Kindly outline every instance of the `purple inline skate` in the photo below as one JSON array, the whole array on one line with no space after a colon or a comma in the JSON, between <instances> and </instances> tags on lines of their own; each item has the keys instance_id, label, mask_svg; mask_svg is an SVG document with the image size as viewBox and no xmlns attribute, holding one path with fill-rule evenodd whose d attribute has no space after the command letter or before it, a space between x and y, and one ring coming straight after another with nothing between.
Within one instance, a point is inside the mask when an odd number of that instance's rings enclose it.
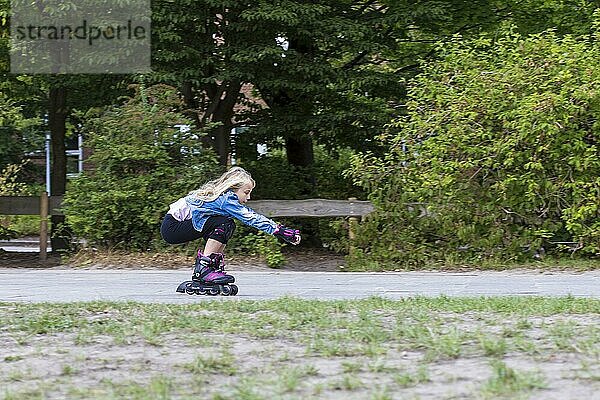
<instances>
[{"instance_id":1,"label":"purple inline skate","mask_svg":"<svg viewBox=\"0 0 600 400\"><path fill-rule=\"evenodd\" d=\"M238 286L231 284L236 281L233 276L226 274L224 270L224 263L223 254L218 253L214 253L207 257L199 251L195 263L191 281L185 281L180 284L176 291L181 293L217 296L215 295L233 296L238 293Z\"/></svg>"}]
</instances>

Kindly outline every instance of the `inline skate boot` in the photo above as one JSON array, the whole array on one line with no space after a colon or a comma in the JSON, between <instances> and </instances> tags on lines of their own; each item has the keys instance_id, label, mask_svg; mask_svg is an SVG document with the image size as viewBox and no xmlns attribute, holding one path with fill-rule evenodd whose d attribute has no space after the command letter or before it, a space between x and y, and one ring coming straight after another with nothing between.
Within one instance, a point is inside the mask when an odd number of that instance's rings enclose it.
<instances>
[{"instance_id":1,"label":"inline skate boot","mask_svg":"<svg viewBox=\"0 0 600 400\"><path fill-rule=\"evenodd\" d=\"M199 252L195 262L191 281L182 282L179 286L176 291L180 293L210 295L215 296L220 294L226 296L238 294L238 286L231 284L236 281L233 276L226 274L224 270L224 261L222 253L214 253L208 256L208 257Z\"/></svg>"}]
</instances>

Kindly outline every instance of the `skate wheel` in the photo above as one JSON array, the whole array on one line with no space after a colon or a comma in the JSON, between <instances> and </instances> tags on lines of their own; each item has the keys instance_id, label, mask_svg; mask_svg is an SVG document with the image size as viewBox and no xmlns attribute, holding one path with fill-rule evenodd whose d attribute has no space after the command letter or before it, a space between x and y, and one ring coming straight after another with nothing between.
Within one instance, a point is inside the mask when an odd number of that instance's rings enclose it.
<instances>
[{"instance_id":1,"label":"skate wheel","mask_svg":"<svg viewBox=\"0 0 600 400\"><path fill-rule=\"evenodd\" d=\"M205 295L207 294L207 290L203 288L201 288L197 290L196 294L201 295Z\"/></svg>"},{"instance_id":2,"label":"skate wheel","mask_svg":"<svg viewBox=\"0 0 600 400\"><path fill-rule=\"evenodd\" d=\"M231 295L233 296L237 295L238 291L238 287L235 285L231 285L229 286L231 290Z\"/></svg>"},{"instance_id":3,"label":"skate wheel","mask_svg":"<svg viewBox=\"0 0 600 400\"><path fill-rule=\"evenodd\" d=\"M191 295L195 294L195 291L191 282L187 282L185 286L185 293L189 295Z\"/></svg>"},{"instance_id":4,"label":"skate wheel","mask_svg":"<svg viewBox=\"0 0 600 400\"><path fill-rule=\"evenodd\" d=\"M223 285L221 288L221 295L226 296L227 296L231 295L233 290L232 290L230 286L226 285Z\"/></svg>"},{"instance_id":5,"label":"skate wheel","mask_svg":"<svg viewBox=\"0 0 600 400\"><path fill-rule=\"evenodd\" d=\"M219 288L217 287L212 287L214 288L210 288L208 292L209 295L214 296L218 295L220 292Z\"/></svg>"}]
</instances>

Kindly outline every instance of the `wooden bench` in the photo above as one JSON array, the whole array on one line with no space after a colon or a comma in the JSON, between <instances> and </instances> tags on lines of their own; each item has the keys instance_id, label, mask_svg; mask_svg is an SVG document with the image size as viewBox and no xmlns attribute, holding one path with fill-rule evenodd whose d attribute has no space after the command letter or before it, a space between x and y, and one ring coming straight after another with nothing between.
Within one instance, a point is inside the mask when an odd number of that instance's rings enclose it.
<instances>
[{"instance_id":1,"label":"wooden bench","mask_svg":"<svg viewBox=\"0 0 600 400\"><path fill-rule=\"evenodd\" d=\"M360 201L355 198L350 198L346 200L313 199L301 200L263 200L249 201L248 206L257 212L272 218L281 217L349 217L348 232L351 242L355 237L355 227L358 222L358 217L363 218L374 210L374 206L368 201Z\"/></svg>"},{"instance_id":2,"label":"wooden bench","mask_svg":"<svg viewBox=\"0 0 600 400\"><path fill-rule=\"evenodd\" d=\"M349 239L353 240L355 236L355 227L358 222L358 218L366 216L375 209L369 201L360 201L354 198L346 200L313 199L301 200L257 200L248 202L248 206L257 212L272 218L281 217L349 217ZM62 196L50 196L44 191L41 196L0 196L0 215L39 215L41 220L40 225L40 259L44 261L47 257L48 215L62 215L60 209L62 201Z\"/></svg>"},{"instance_id":3,"label":"wooden bench","mask_svg":"<svg viewBox=\"0 0 600 400\"><path fill-rule=\"evenodd\" d=\"M0 215L40 215L40 240L39 244L40 250L40 258L43 262L47 257L48 223L48 215L62 215L60 208L62 201L62 196L48 196L47 192L43 192L40 196L0 196Z\"/></svg>"}]
</instances>

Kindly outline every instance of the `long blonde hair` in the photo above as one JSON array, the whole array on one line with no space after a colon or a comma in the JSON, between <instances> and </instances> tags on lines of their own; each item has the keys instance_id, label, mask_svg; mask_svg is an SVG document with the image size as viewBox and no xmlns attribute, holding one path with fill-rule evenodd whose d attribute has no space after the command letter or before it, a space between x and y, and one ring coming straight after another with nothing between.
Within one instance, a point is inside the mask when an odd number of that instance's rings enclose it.
<instances>
[{"instance_id":1,"label":"long blonde hair","mask_svg":"<svg viewBox=\"0 0 600 400\"><path fill-rule=\"evenodd\" d=\"M233 167L216 179L208 182L203 185L198 189L189 193L189 196L193 196L195 198L204 202L208 202L213 201L229 189L236 190L248 183L255 187L255 182L249 173L240 167Z\"/></svg>"}]
</instances>

